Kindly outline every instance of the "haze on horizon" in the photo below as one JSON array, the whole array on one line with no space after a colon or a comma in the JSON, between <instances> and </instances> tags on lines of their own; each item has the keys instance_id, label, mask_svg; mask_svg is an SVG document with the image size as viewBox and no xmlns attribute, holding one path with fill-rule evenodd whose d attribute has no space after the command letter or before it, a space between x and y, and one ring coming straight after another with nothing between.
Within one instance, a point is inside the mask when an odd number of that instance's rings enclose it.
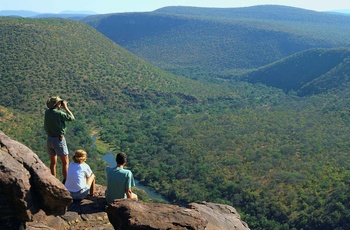
<instances>
[{"instance_id":1,"label":"haze on horizon","mask_svg":"<svg viewBox=\"0 0 350 230\"><path fill-rule=\"evenodd\" d=\"M88 11L100 14L110 13L131 12L142 12L153 11L160 8L168 6L187 6L206 7L229 8L244 7L258 5L283 5L318 11L346 10L350 10L350 1L338 0L329 1L325 0L318 1L316 0L253 0L238 0L234 1L230 0L218 0L214 1L210 0L145 0L141 1L137 0L130 0L126 2L119 0L102 0L98 1L94 0L25 0L0 0L0 11L9 10L21 10L32 11L40 13L59 13L65 11Z\"/></svg>"}]
</instances>

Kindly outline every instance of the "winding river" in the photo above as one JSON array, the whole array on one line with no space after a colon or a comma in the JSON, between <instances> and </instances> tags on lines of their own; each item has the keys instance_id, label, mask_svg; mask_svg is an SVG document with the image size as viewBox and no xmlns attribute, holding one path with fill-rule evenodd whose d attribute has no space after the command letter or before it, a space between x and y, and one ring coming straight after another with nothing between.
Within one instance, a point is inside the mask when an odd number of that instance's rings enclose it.
<instances>
[{"instance_id":1,"label":"winding river","mask_svg":"<svg viewBox=\"0 0 350 230\"><path fill-rule=\"evenodd\" d=\"M137 180L135 178L135 181L136 187L141 189L145 191L150 198L160 200L166 202L168 201L161 195L155 192L153 189L143 185Z\"/></svg>"}]
</instances>

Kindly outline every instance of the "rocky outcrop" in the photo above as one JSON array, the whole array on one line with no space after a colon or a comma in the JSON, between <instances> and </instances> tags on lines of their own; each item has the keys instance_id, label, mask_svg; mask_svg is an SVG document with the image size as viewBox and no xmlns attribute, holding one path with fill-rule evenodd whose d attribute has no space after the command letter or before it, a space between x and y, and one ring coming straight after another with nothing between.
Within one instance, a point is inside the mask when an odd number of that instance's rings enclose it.
<instances>
[{"instance_id":1,"label":"rocky outcrop","mask_svg":"<svg viewBox=\"0 0 350 230\"><path fill-rule=\"evenodd\" d=\"M108 218L115 229L125 229L134 230L141 229L166 230L170 229L183 230L189 229L198 230L249 230L248 225L240 220L240 216L233 207L226 205L204 202L203 204L191 203L188 208L185 208L174 205L150 203L145 203L141 201L135 201L128 199L118 199L120 200L115 200L113 204L107 207Z\"/></svg>"},{"instance_id":2,"label":"rocky outcrop","mask_svg":"<svg viewBox=\"0 0 350 230\"><path fill-rule=\"evenodd\" d=\"M51 175L50 171L37 155L24 145L11 139L0 131L0 229L21 229L25 228L31 230L53 229L57 230L74 229L105 230L120 229L124 230L143 229L159 230L164 229L223 230L249 230L248 226L240 220L240 216L232 206L205 202L201 204L192 203L186 208L168 204L148 203L126 199L117 200L111 205L107 205L104 196L105 186L96 185L95 195L79 201L72 202L72 198L61 182Z\"/></svg>"},{"instance_id":3,"label":"rocky outcrop","mask_svg":"<svg viewBox=\"0 0 350 230\"><path fill-rule=\"evenodd\" d=\"M247 224L240 219L240 216L236 210L236 209L231 206L227 205L220 204L207 202L203 202L203 204L191 203L189 204L189 208L193 209L200 213L200 215L208 221L207 230L248 230L249 228Z\"/></svg>"},{"instance_id":4,"label":"rocky outcrop","mask_svg":"<svg viewBox=\"0 0 350 230\"><path fill-rule=\"evenodd\" d=\"M74 201L69 205L65 214L58 216L49 216L42 212L35 214L32 221L26 223L27 229L32 230L52 229L59 230L68 230L78 229L101 230L113 230L113 227L110 223L106 211L106 202L104 194L105 187L100 185L96 185L95 196L90 196L86 199Z\"/></svg>"},{"instance_id":5,"label":"rocky outcrop","mask_svg":"<svg viewBox=\"0 0 350 230\"><path fill-rule=\"evenodd\" d=\"M109 205L107 209L108 217L115 229L155 229L163 230L172 229L202 229L204 230L208 223L205 219L201 217L199 213L194 210L184 208L174 205L151 203L145 203L141 201L134 201L130 199L119 199L114 202L113 205Z\"/></svg>"},{"instance_id":6,"label":"rocky outcrop","mask_svg":"<svg viewBox=\"0 0 350 230\"><path fill-rule=\"evenodd\" d=\"M48 215L61 215L65 213L68 205L72 202L72 198L61 182L51 175L50 171L44 163L27 147L22 144L7 137L4 133L0 132L0 211L0 229L8 228L12 229L24 222L31 221L34 214L42 210Z\"/></svg>"}]
</instances>

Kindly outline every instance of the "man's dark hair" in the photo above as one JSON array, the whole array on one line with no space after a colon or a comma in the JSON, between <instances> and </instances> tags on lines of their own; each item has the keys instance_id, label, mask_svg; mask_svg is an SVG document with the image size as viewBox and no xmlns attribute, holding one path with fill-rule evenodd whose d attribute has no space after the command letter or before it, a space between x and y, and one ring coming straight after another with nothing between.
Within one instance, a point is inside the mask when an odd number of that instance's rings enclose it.
<instances>
[{"instance_id":1,"label":"man's dark hair","mask_svg":"<svg viewBox=\"0 0 350 230\"><path fill-rule=\"evenodd\" d=\"M122 165L123 164L127 161L127 157L125 153L118 153L116 157L116 161L118 165L119 164Z\"/></svg>"}]
</instances>

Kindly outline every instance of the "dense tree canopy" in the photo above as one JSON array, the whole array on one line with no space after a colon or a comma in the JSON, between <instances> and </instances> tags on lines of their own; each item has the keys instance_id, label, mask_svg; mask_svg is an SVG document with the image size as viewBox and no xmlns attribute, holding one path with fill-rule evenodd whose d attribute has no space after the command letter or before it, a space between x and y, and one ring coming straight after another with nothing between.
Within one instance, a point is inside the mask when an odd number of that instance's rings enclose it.
<instances>
[{"instance_id":1,"label":"dense tree canopy","mask_svg":"<svg viewBox=\"0 0 350 230\"><path fill-rule=\"evenodd\" d=\"M349 112L350 98L347 80L325 91L320 90L317 94L300 97L293 91L288 92L259 83L253 84L230 78L212 83L207 83L176 77L149 64L126 51L84 23L59 19L38 19L0 18L0 77L1 83L0 130L34 150L44 162L48 164L48 156L45 151L45 135L42 125L46 99L52 95L59 95L68 100L71 109L77 119L68 125L67 141L70 152L83 147L88 153L88 162L97 176L97 182L104 185L104 168L106 164L100 157L107 152L125 151L129 157L128 166L142 183L153 188L172 202L179 204L203 200L228 204L235 207L252 229L348 229L350 168L349 151Z\"/></svg>"},{"instance_id":2,"label":"dense tree canopy","mask_svg":"<svg viewBox=\"0 0 350 230\"><path fill-rule=\"evenodd\" d=\"M310 49L326 48L349 47L350 43L350 17L346 15L318 12L291 7L271 5L239 8L210 8L188 7L166 7L153 12L125 13L89 16L81 20L95 28L106 36L131 52L163 69L179 75L194 79L202 79L211 80L223 77L231 77L247 70L264 66L296 53Z\"/></svg>"}]
</instances>

